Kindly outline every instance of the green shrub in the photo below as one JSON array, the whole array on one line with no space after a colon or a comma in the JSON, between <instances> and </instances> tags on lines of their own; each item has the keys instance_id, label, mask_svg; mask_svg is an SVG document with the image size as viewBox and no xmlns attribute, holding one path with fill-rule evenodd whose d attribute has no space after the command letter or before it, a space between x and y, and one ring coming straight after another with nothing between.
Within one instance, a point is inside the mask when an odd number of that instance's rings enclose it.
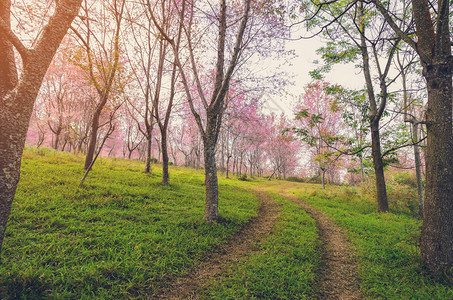
<instances>
[{"instance_id":1,"label":"green shrub","mask_svg":"<svg viewBox=\"0 0 453 300\"><path fill-rule=\"evenodd\" d=\"M304 178L302 178L294 176L290 176L289 178L288 176L286 180L289 181L294 182L298 182L302 183L306 182Z\"/></svg>"},{"instance_id":2,"label":"green shrub","mask_svg":"<svg viewBox=\"0 0 453 300\"><path fill-rule=\"evenodd\" d=\"M417 180L415 174L413 174L408 172L404 172L402 173L398 173L393 175L392 180L397 183L401 185L406 185L415 188L417 187Z\"/></svg>"},{"instance_id":3,"label":"green shrub","mask_svg":"<svg viewBox=\"0 0 453 300\"><path fill-rule=\"evenodd\" d=\"M247 175L248 174L244 173L240 175L238 179L242 181L247 181Z\"/></svg>"},{"instance_id":4,"label":"green shrub","mask_svg":"<svg viewBox=\"0 0 453 300\"><path fill-rule=\"evenodd\" d=\"M309 177L305 179L307 183L314 183L321 184L321 177L319 176L311 176L313 177Z\"/></svg>"}]
</instances>

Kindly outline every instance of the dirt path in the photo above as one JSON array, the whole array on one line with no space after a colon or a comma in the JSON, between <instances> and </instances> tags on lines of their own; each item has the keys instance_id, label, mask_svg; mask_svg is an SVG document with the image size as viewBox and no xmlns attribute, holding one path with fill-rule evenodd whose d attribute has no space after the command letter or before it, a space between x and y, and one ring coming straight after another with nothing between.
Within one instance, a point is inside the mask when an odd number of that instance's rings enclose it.
<instances>
[{"instance_id":1,"label":"dirt path","mask_svg":"<svg viewBox=\"0 0 453 300\"><path fill-rule=\"evenodd\" d=\"M257 190L256 195L261 199L261 205L258 212L258 216L245 226L238 234L234 235L228 243L223 245L211 253L199 267L183 277L179 278L174 282L170 283L168 287L159 294L151 297L155 299L198 299L198 294L201 290L203 285L207 280L220 275L227 266L237 261L242 257L254 252L254 246L259 243L268 236L279 215L278 204L274 201L262 190Z\"/></svg>"},{"instance_id":2,"label":"dirt path","mask_svg":"<svg viewBox=\"0 0 453 300\"><path fill-rule=\"evenodd\" d=\"M322 212L309 205L305 202L282 190L280 194L287 199L301 206L309 215L315 219L318 228L323 250L323 264L320 279L320 299L361 299L362 296L359 290L359 282L357 278L357 264L349 242L342 229L334 223L335 222Z\"/></svg>"}]
</instances>

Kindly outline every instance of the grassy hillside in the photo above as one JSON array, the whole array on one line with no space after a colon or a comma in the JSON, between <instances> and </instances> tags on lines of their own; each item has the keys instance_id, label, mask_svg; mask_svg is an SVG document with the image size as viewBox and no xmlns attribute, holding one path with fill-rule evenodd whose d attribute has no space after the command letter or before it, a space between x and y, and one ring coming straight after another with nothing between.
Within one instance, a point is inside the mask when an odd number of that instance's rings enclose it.
<instances>
[{"instance_id":1,"label":"grassy hillside","mask_svg":"<svg viewBox=\"0 0 453 300\"><path fill-rule=\"evenodd\" d=\"M418 246L421 224L414 204L415 190L400 179L389 181L391 213L378 214L369 188L327 186L327 190L321 190L320 185L260 179L244 182L234 179L220 179L220 223L211 225L202 221L204 206L203 172L177 166L171 168L171 186L161 186L160 181L160 165L153 166L153 174L144 174L142 162L117 159L102 159L96 163L83 188L76 187L83 174L83 157L44 149L26 149L23 159L21 180L12 210L1 257L0 274L0 299L39 299L43 298L90 299L147 298L166 286L175 278L187 273L204 258L205 254L227 241L257 214L259 202L251 191L255 189L266 189L278 204L280 215L270 235L225 272L205 282L200 297L208 299L281 299L316 298L322 265L322 255L316 222L299 206L282 197L287 191L329 216L342 228L351 241L356 254L362 293L366 299L453 299L453 285L435 282L421 265Z\"/></svg>"},{"instance_id":2,"label":"grassy hillside","mask_svg":"<svg viewBox=\"0 0 453 300\"><path fill-rule=\"evenodd\" d=\"M220 209L221 223L214 225L205 224L201 219L204 211L204 192L202 172L184 168L171 168L171 187L160 185L160 166L154 166L152 175L142 173L143 166L142 162L111 159L103 159L98 161L82 189L76 188L83 173L83 157L41 149L26 149L22 163L22 175L11 214L1 257L0 274L0 298L4 299L56 297L61 298L112 298L136 296L151 294L165 284L168 279L182 273L202 259L204 253L216 245L223 243L252 217L256 215L258 203L254 196L240 187L242 182L235 180L220 180Z\"/></svg>"}]
</instances>

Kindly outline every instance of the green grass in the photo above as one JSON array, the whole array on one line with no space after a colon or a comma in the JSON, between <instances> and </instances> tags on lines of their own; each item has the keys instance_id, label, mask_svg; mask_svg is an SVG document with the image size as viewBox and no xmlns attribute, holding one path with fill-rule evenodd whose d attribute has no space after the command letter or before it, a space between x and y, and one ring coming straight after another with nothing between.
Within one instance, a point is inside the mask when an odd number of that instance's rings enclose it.
<instances>
[{"instance_id":1,"label":"green grass","mask_svg":"<svg viewBox=\"0 0 453 300\"><path fill-rule=\"evenodd\" d=\"M213 282L207 282L208 288L203 297L210 299L305 299L314 296L317 289L316 285L317 271L320 267L321 259L319 252L320 243L318 239L318 232L314 220L310 217L298 206L274 194L274 199L280 203L281 214L271 234L265 242L258 246L257 252L241 260Z\"/></svg>"},{"instance_id":2,"label":"green grass","mask_svg":"<svg viewBox=\"0 0 453 300\"><path fill-rule=\"evenodd\" d=\"M381 299L453 299L453 285L443 284L437 282L428 275L420 260L419 240L421 225L421 219L408 213L407 208L399 208L395 205L390 213L376 213L377 205L374 200L368 198L366 193L359 188L347 187L328 187L324 192L316 185L302 184L291 190L295 195L306 200L313 206L322 211L334 219L336 223L345 228L356 250L358 258L361 289L366 298Z\"/></svg>"},{"instance_id":3,"label":"green grass","mask_svg":"<svg viewBox=\"0 0 453 300\"><path fill-rule=\"evenodd\" d=\"M102 159L97 162L82 188L76 188L83 173L83 157L44 149L27 149L23 155L21 179L12 209L1 256L0 275L0 299L48 298L81 299L135 297L142 298L162 288L170 278L180 275L199 262L207 251L226 241L257 213L258 200L250 193L241 188L242 183L236 180L220 180L220 223L212 225L203 222L204 198L203 173L185 168L171 168L171 186L161 186L160 181L160 168L157 164L152 175L142 173L143 166L142 162L111 159Z\"/></svg>"},{"instance_id":4,"label":"green grass","mask_svg":"<svg viewBox=\"0 0 453 300\"><path fill-rule=\"evenodd\" d=\"M83 157L49 150L32 148L25 151L22 163L22 176L13 206L1 256L0 275L0 299L91 299L146 298L168 285L169 280L184 274L201 261L206 253L225 242L252 218L257 215L258 203L251 190L265 186L279 204L281 214L269 237L251 254L229 268L225 274L206 283L202 297L217 299L288 299L316 297L318 274L321 265L320 247L315 222L299 207L276 195L283 190L293 193L328 215L344 228L352 243L358 259L361 290L366 299L453 299L453 286L439 283L430 277L422 265L418 246L421 221L416 215L415 192L407 186L408 179L403 176L389 183L390 213L377 214L375 201L370 198L373 190L354 187L328 187L324 192L319 185L255 179L243 182L236 179L220 179L220 223L208 224L202 221L204 206L203 172L174 166L170 170L171 186L161 186L160 181L161 172L159 164L153 166L153 174L142 174L143 162L103 158L98 161L82 188L76 188L82 176Z\"/></svg>"}]
</instances>

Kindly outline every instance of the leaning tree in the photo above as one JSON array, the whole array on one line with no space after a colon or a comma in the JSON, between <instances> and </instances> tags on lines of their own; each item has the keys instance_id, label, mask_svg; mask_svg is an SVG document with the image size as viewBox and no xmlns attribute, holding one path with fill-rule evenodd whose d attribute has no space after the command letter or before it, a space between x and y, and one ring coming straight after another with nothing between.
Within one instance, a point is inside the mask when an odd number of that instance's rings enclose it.
<instances>
[{"instance_id":1,"label":"leaning tree","mask_svg":"<svg viewBox=\"0 0 453 300\"><path fill-rule=\"evenodd\" d=\"M36 41L31 46L27 46L20 38L23 33L17 33L13 31L11 19L12 13L11 0L5 0L0 3L0 250L2 244L11 207L19 180L21 160L29 124L35 101L43 79L50 64L61 42L72 22L77 15L82 0L65 0L55 1L53 14L49 16L43 16L45 24L44 28L39 28ZM19 54L21 60L16 60L15 51Z\"/></svg>"}]
</instances>

